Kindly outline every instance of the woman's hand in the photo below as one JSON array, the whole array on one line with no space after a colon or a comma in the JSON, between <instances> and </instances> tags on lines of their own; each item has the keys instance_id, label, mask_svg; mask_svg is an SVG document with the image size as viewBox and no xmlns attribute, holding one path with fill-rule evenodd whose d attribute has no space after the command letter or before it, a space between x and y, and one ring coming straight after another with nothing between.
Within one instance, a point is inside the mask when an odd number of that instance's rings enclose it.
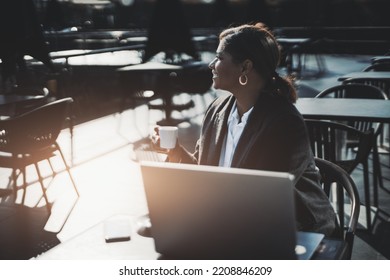
<instances>
[{"instance_id":1,"label":"woman's hand","mask_svg":"<svg viewBox=\"0 0 390 280\"><path fill-rule=\"evenodd\" d=\"M181 162L181 150L180 145L178 139L177 139L175 148L171 149L165 149L160 147L160 143L159 126L155 126L153 135L151 137L151 147L156 151L162 153L168 154L168 161L171 162Z\"/></svg>"},{"instance_id":2,"label":"woman's hand","mask_svg":"<svg viewBox=\"0 0 390 280\"><path fill-rule=\"evenodd\" d=\"M155 126L154 129L153 135L151 137L151 145L152 149L158 152L163 153L168 153L168 150L160 147L160 139L159 130L159 126Z\"/></svg>"}]
</instances>

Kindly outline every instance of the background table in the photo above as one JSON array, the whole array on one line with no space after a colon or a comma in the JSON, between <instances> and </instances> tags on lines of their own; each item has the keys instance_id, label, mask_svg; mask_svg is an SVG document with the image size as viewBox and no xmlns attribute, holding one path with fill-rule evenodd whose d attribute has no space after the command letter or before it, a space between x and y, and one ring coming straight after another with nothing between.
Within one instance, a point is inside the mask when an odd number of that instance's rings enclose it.
<instances>
[{"instance_id":1,"label":"background table","mask_svg":"<svg viewBox=\"0 0 390 280\"><path fill-rule=\"evenodd\" d=\"M296 106L304 118L332 120L345 120L368 121L375 122L390 123L390 100L364 99L351 99L329 98L301 98L297 100ZM365 73L371 73L370 71Z\"/></svg>"},{"instance_id":2,"label":"background table","mask_svg":"<svg viewBox=\"0 0 390 280\"><path fill-rule=\"evenodd\" d=\"M373 122L390 123L390 100L368 99L353 99L331 98L302 98L297 101L296 106L305 119L313 119L341 121L366 121ZM386 151L389 147L382 146ZM377 190L374 187L374 195ZM378 205L377 201L373 204ZM384 141L388 143L389 140Z\"/></svg>"}]
</instances>

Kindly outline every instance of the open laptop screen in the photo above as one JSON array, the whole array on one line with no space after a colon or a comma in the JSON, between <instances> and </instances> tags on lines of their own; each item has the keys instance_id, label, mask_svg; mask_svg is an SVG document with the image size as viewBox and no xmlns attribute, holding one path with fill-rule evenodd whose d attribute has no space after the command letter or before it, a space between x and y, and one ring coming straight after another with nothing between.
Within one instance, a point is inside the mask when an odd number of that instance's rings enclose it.
<instances>
[{"instance_id":1,"label":"open laptop screen","mask_svg":"<svg viewBox=\"0 0 390 280\"><path fill-rule=\"evenodd\" d=\"M295 259L296 234L294 201L293 194L293 176L287 173L183 164L150 162L141 162L141 168L156 251L172 258L209 259Z\"/></svg>"}]
</instances>

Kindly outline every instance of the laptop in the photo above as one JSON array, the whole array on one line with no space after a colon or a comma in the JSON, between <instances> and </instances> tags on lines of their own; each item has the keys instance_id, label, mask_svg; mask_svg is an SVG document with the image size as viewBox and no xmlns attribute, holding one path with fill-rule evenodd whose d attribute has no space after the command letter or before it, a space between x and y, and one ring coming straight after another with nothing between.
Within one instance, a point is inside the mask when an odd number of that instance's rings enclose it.
<instances>
[{"instance_id":1,"label":"laptop","mask_svg":"<svg viewBox=\"0 0 390 280\"><path fill-rule=\"evenodd\" d=\"M296 253L297 237L295 217L293 186L293 175L288 173L232 168L161 162L141 162L140 164L151 225L151 233L154 240L156 251L165 258L174 259L295 259L299 258ZM303 248L305 257L309 258L315 250L315 245L312 253Z\"/></svg>"},{"instance_id":2,"label":"laptop","mask_svg":"<svg viewBox=\"0 0 390 280\"><path fill-rule=\"evenodd\" d=\"M156 150L152 147L150 143L145 143L141 142L141 143L134 145L134 147L132 157L133 160L139 162L144 161L148 161L163 162L167 161L167 153L160 152Z\"/></svg>"}]
</instances>

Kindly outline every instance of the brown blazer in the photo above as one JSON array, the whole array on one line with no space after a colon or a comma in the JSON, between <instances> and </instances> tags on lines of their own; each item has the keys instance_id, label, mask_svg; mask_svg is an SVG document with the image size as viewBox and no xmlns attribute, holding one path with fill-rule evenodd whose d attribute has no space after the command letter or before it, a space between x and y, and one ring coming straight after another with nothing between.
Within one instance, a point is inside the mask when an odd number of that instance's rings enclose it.
<instances>
[{"instance_id":1,"label":"brown blazer","mask_svg":"<svg viewBox=\"0 0 390 280\"><path fill-rule=\"evenodd\" d=\"M319 173L315 166L314 159L312 154L304 121L302 117L293 104L281 97L262 92L256 103L238 143L232 161L232 167L287 172L295 175L295 199L297 224L298 230L305 231L322 232L328 236L332 235L336 228L336 217L333 209L319 182ZM193 154L189 154L181 147L182 163L195 163L205 165L218 165L223 141L227 131L227 120L235 99L232 95L217 98L209 107L205 114L200 136Z\"/></svg>"}]
</instances>

